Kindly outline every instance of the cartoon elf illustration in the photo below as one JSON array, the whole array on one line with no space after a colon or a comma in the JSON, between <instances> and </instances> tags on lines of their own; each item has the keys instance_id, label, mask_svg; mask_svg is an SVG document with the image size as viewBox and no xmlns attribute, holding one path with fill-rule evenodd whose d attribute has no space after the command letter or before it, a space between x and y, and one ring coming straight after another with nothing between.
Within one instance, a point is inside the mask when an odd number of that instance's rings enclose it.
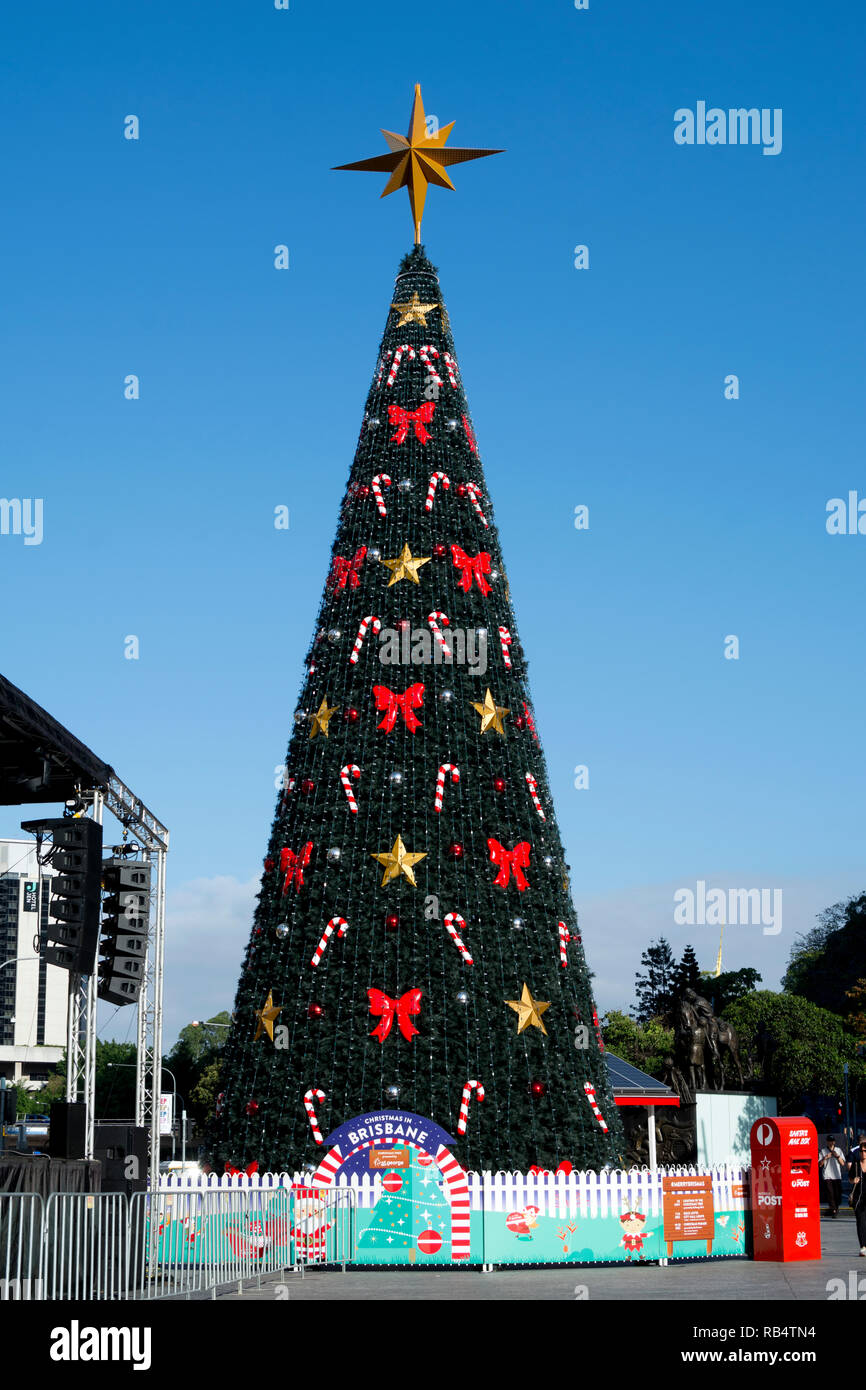
<instances>
[{"instance_id":1,"label":"cartoon elf illustration","mask_svg":"<svg viewBox=\"0 0 866 1390\"><path fill-rule=\"evenodd\" d=\"M631 1262L633 1254L637 1253L640 1263L646 1259L643 1253L643 1244L647 1238L647 1234L644 1229L646 1221L646 1215L636 1211L626 1211L621 1215L620 1220L624 1233L619 1243L623 1246L629 1262Z\"/></svg>"}]
</instances>

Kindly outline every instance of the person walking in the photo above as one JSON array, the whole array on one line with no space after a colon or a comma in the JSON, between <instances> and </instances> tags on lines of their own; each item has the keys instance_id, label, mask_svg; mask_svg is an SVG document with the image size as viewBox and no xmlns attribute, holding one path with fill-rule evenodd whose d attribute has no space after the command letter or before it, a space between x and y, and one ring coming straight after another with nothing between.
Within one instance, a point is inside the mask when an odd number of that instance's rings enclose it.
<instances>
[{"instance_id":1,"label":"person walking","mask_svg":"<svg viewBox=\"0 0 866 1390\"><path fill-rule=\"evenodd\" d=\"M866 1138L859 1145L859 1157L851 1164L849 1175L852 1185L852 1189L849 1201L855 1213L858 1239L860 1244L860 1257L866 1257Z\"/></svg>"},{"instance_id":2,"label":"person walking","mask_svg":"<svg viewBox=\"0 0 866 1390\"><path fill-rule=\"evenodd\" d=\"M841 1196L841 1183L845 1156L836 1144L833 1136L826 1136L826 1146L819 1151L819 1168L824 1180L829 1216L833 1219L837 1219Z\"/></svg>"}]
</instances>

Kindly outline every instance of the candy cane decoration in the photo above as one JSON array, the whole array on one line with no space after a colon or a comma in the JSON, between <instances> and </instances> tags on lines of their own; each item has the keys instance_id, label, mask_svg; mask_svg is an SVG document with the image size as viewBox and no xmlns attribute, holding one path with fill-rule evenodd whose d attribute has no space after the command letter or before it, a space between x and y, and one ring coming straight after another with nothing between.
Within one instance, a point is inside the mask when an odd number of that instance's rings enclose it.
<instances>
[{"instance_id":1,"label":"candy cane decoration","mask_svg":"<svg viewBox=\"0 0 866 1390\"><path fill-rule=\"evenodd\" d=\"M391 486L391 478L385 474L375 476L372 480L372 489L376 502L379 513L383 517L387 515L387 510L384 503L381 489L383 485L389 487Z\"/></svg>"},{"instance_id":2,"label":"candy cane decoration","mask_svg":"<svg viewBox=\"0 0 866 1390\"><path fill-rule=\"evenodd\" d=\"M473 507L480 520L485 527L489 526L480 507L480 499L482 495L482 490L479 485L472 483L466 483L466 491L470 498Z\"/></svg>"},{"instance_id":3,"label":"candy cane decoration","mask_svg":"<svg viewBox=\"0 0 866 1390\"><path fill-rule=\"evenodd\" d=\"M567 945L571 940L571 935L565 923L561 921L558 921L560 963L563 968L567 968L568 964L567 953Z\"/></svg>"},{"instance_id":4,"label":"candy cane decoration","mask_svg":"<svg viewBox=\"0 0 866 1390\"><path fill-rule=\"evenodd\" d=\"M511 635L507 628L500 626L498 628L504 664L507 670L513 669L509 651L508 649L512 642Z\"/></svg>"},{"instance_id":5,"label":"candy cane decoration","mask_svg":"<svg viewBox=\"0 0 866 1390\"><path fill-rule=\"evenodd\" d=\"M322 1145L324 1141L318 1125L318 1121L312 1104L313 1100L324 1102L325 1094L320 1088L311 1088L304 1093L304 1104L316 1144Z\"/></svg>"},{"instance_id":6,"label":"candy cane decoration","mask_svg":"<svg viewBox=\"0 0 866 1390\"><path fill-rule=\"evenodd\" d=\"M458 1123L456 1132L458 1136L465 1134L467 1126L469 1102L473 1088L476 1093L476 1098L479 1103L483 1102L485 1098L484 1086L476 1080L468 1080L463 1089Z\"/></svg>"},{"instance_id":7,"label":"candy cane decoration","mask_svg":"<svg viewBox=\"0 0 866 1390\"><path fill-rule=\"evenodd\" d=\"M414 360L416 354L414 348L407 344L397 346L394 352L393 362L385 385L390 388L394 383L404 353L408 353L409 360Z\"/></svg>"},{"instance_id":8,"label":"candy cane decoration","mask_svg":"<svg viewBox=\"0 0 866 1390\"><path fill-rule=\"evenodd\" d=\"M378 634L381 630L381 623L380 618L370 615L361 620L357 636L355 640L352 652L349 659L349 664L357 664L362 646L371 625L375 634Z\"/></svg>"},{"instance_id":9,"label":"candy cane decoration","mask_svg":"<svg viewBox=\"0 0 866 1390\"><path fill-rule=\"evenodd\" d=\"M311 966L316 969L320 961L330 938L336 928L338 938L344 936L348 928L348 922L341 917L335 916L328 923L311 960Z\"/></svg>"},{"instance_id":10,"label":"candy cane decoration","mask_svg":"<svg viewBox=\"0 0 866 1390\"><path fill-rule=\"evenodd\" d=\"M473 960L454 925L455 922L459 923L462 929L466 929L465 919L459 913L451 912L444 917L444 925L465 962L469 965L473 965Z\"/></svg>"},{"instance_id":11,"label":"candy cane decoration","mask_svg":"<svg viewBox=\"0 0 866 1390\"><path fill-rule=\"evenodd\" d=\"M438 611L434 611L428 615L428 625L431 627L434 637L442 649L443 655L447 658L451 658L451 652L438 625L440 623L444 626L450 626L450 621L445 613Z\"/></svg>"},{"instance_id":12,"label":"candy cane decoration","mask_svg":"<svg viewBox=\"0 0 866 1390\"><path fill-rule=\"evenodd\" d=\"M429 379L437 386L442 387L444 384L442 379L430 358L434 358L438 359L440 356L439 350L434 346L429 344L419 346L419 356L421 361L427 369ZM452 375L451 383L453 387L455 383Z\"/></svg>"},{"instance_id":13,"label":"candy cane decoration","mask_svg":"<svg viewBox=\"0 0 866 1390\"><path fill-rule=\"evenodd\" d=\"M538 796L536 779L530 772L526 772L525 777L532 800L539 816L543 820L547 819Z\"/></svg>"},{"instance_id":14,"label":"candy cane decoration","mask_svg":"<svg viewBox=\"0 0 866 1390\"><path fill-rule=\"evenodd\" d=\"M354 764L343 766L340 770L340 779L348 801L350 810L352 814L358 814L358 806L353 793L351 782L351 778L360 778L360 768Z\"/></svg>"},{"instance_id":15,"label":"candy cane decoration","mask_svg":"<svg viewBox=\"0 0 866 1390\"><path fill-rule=\"evenodd\" d=\"M435 813L441 813L444 794L444 788L447 774L450 772L452 783L460 783L460 774L456 765L446 763L439 767L437 775L434 803L434 809Z\"/></svg>"},{"instance_id":16,"label":"candy cane decoration","mask_svg":"<svg viewBox=\"0 0 866 1390\"><path fill-rule=\"evenodd\" d=\"M444 472L438 471L432 474L430 478L425 505L425 511L429 513L432 509L437 485L440 481L444 490L450 489L450 480Z\"/></svg>"},{"instance_id":17,"label":"candy cane decoration","mask_svg":"<svg viewBox=\"0 0 866 1390\"><path fill-rule=\"evenodd\" d=\"M595 1116L602 1130L606 1133L608 1132L608 1127L602 1115L597 1103L595 1095L595 1089L590 1082L585 1082L584 1087L587 1098Z\"/></svg>"}]
</instances>

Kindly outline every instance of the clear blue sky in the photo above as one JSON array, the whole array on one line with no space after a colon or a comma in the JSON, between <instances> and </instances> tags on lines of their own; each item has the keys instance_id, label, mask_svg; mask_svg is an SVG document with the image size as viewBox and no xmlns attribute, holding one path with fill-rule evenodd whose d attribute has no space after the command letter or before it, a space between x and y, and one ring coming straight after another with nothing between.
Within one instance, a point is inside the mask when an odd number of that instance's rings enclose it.
<instances>
[{"instance_id":1,"label":"clear blue sky","mask_svg":"<svg viewBox=\"0 0 866 1390\"><path fill-rule=\"evenodd\" d=\"M455 169L456 193L430 190L424 241L440 272L501 533L587 948L602 1008L628 1005L641 948L658 933L712 961L717 931L673 925L673 890L696 883L785 889L783 932L731 928L725 964L756 964L775 987L793 938L822 906L863 887L864 536L827 536L826 500L866 486L863 452L863 244L862 7L734 0L724 6L493 0L400 8L305 0L277 12L270 1L65 5L7 9L2 26L2 495L44 498L44 543L0 535L4 612L1 669L113 765L171 828L168 1029L231 1004L296 692L397 263L412 240L406 195L378 201L382 180L328 169L385 150L378 128L405 129L416 80L429 113L457 122L452 142L506 147L508 154ZM783 108L783 151L674 144L674 111L697 104ZM273 269L275 244L289 244L291 270ZM273 530L276 504L291 508L290 531ZM575 244L590 246L590 270L573 269ZM141 400L123 398L127 373L141 377ZM589 766L590 790L573 789L574 765ZM576 504L590 506L590 530L574 531ZM740 400L723 399L726 374L740 376ZM740 637L740 660L723 659L725 635ZM122 138L127 114L140 117L140 140ZM140 637L140 660L123 659L126 635ZM4 811L0 830L14 833L21 815Z\"/></svg>"}]
</instances>

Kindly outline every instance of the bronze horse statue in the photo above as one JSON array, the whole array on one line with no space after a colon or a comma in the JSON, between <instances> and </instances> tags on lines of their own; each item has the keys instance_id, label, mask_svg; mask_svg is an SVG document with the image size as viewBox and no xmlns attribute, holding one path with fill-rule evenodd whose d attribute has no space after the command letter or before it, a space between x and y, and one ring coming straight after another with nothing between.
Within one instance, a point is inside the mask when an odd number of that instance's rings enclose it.
<instances>
[{"instance_id":1,"label":"bronze horse statue","mask_svg":"<svg viewBox=\"0 0 866 1390\"><path fill-rule=\"evenodd\" d=\"M690 1014L693 1020L693 1036L701 1031L705 1034L710 1060L708 1072L713 1089L724 1090L724 1067L725 1053L729 1056L736 1070L740 1087L744 1084L740 1055L738 1034L732 1025L722 1018L716 1018L708 1001L691 989L685 989L680 1005L684 1015Z\"/></svg>"}]
</instances>

